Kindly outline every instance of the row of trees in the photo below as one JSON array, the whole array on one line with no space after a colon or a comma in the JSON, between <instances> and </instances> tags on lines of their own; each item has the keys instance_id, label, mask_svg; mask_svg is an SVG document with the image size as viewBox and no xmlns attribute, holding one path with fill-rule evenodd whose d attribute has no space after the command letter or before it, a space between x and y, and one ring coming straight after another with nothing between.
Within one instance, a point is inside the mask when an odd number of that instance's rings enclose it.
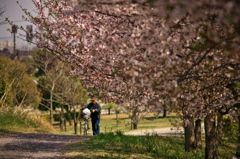
<instances>
[{"instance_id":1,"label":"row of trees","mask_svg":"<svg viewBox=\"0 0 240 159\"><path fill-rule=\"evenodd\" d=\"M141 114L141 110L149 111L153 109L161 109L170 107L182 116L185 133L185 151L194 152L197 147L200 122L203 118L205 122L206 144L206 159L217 159L217 147L222 136L222 116L228 114L229 118L239 119L239 101L240 63L239 44L240 40L239 33L239 2L234 0L224 1L212 1L202 0L194 3L190 0L180 1L170 1L156 0L150 1L140 0L128 1L114 0L108 1L100 0L92 2L81 0L77 6L68 6L65 1L58 2L54 0L33 1L36 7L37 16L33 16L25 10L26 18L40 29L34 32L35 44L39 47L46 48L55 54L62 60L71 63L73 69L72 74L77 75L83 79L83 84L89 88L96 88L104 93L105 102L113 101L118 104L128 104L133 114ZM137 124L138 119L136 115L132 119L133 124Z\"/></svg>"},{"instance_id":2,"label":"row of trees","mask_svg":"<svg viewBox=\"0 0 240 159\"><path fill-rule=\"evenodd\" d=\"M79 116L77 116L77 111L79 111L81 106L87 103L88 96L87 92L81 83L80 79L69 75L69 71L70 67L65 63L61 61L55 56L46 50L39 50L33 55L33 60L36 65L38 69L38 74L37 72L38 80L38 85L42 93L42 97L41 108L46 109L50 111L50 123L53 124L53 111L56 107L60 109L60 127L62 131L64 127L66 122L64 113L66 110L70 125L71 123L71 119L70 115L73 110L74 114L74 121L75 133L77 133L77 124L79 120Z\"/></svg>"},{"instance_id":3,"label":"row of trees","mask_svg":"<svg viewBox=\"0 0 240 159\"><path fill-rule=\"evenodd\" d=\"M32 57L25 60L26 61L13 60L8 57L0 57L0 75L1 73L0 82L1 80L0 89L0 108L7 107L12 107L10 108L19 107L33 109L48 110L50 113L50 123L53 124L53 114L57 109L60 114L61 123L60 125L61 130L63 130L67 119L71 122L70 112L74 112L74 117L75 133L77 133L77 124L79 120L79 113L77 117L77 112L79 112L81 106L87 103L88 95L86 89L82 85L80 79L69 75L69 67L47 51L48 50L42 50L36 49ZM66 118L65 112L67 112L68 117Z\"/></svg>"}]
</instances>

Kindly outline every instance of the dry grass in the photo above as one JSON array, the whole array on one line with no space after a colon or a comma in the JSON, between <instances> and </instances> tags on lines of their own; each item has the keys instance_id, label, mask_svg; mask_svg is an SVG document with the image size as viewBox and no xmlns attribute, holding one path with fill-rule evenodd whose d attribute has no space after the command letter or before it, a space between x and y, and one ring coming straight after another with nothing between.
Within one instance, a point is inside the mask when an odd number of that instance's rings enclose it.
<instances>
[{"instance_id":1,"label":"dry grass","mask_svg":"<svg viewBox=\"0 0 240 159\"><path fill-rule=\"evenodd\" d=\"M0 112L0 123L1 123L0 127L0 131L2 132L9 131L16 132L39 133L57 133L57 131L43 118L37 115L25 112L20 108L2 108Z\"/></svg>"}]
</instances>

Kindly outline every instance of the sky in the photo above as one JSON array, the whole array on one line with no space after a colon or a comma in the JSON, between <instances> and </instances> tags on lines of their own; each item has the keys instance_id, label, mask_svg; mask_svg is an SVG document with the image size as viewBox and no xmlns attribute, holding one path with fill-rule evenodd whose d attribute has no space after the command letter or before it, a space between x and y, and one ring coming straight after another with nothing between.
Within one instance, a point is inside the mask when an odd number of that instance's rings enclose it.
<instances>
[{"instance_id":1,"label":"sky","mask_svg":"<svg viewBox=\"0 0 240 159\"><path fill-rule=\"evenodd\" d=\"M24 13L16 2L18 1L21 6L26 9L30 12L34 13L34 9L35 7L31 0L0 0L0 7L3 8L4 8L5 12L3 13L3 17L1 17L1 21L5 19L5 17L12 21L17 25L24 26L22 27L26 28L26 25L31 25L31 23L23 21L22 19L22 15L24 15ZM6 30L9 28L11 28L12 27L8 24L3 24L5 25L0 25L0 41L13 41L13 37L11 33ZM18 30L18 32L16 35L17 48L21 48L19 47L24 46L30 45L28 43L18 38L20 30ZM34 25L33 28L34 30ZM21 33L23 33L22 31Z\"/></svg>"}]
</instances>

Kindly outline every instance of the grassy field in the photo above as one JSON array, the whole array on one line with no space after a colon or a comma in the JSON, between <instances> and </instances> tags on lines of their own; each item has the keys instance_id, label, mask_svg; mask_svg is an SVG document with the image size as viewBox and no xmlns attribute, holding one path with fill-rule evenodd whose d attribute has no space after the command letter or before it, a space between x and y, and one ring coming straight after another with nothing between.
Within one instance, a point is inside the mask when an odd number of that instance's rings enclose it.
<instances>
[{"instance_id":1,"label":"grassy field","mask_svg":"<svg viewBox=\"0 0 240 159\"><path fill-rule=\"evenodd\" d=\"M198 149L195 153L188 153L184 151L184 140L183 136L177 137L166 137L154 135L150 136L136 136L124 135L123 132L131 131L130 120L126 114L119 114L119 125L116 126L116 115L102 115L100 124L102 133L96 136L92 136L89 140L81 141L73 143L65 147L63 151L67 159L140 159L138 158L148 159L204 159L204 144L202 149ZM38 116L23 112L23 110L1 109L0 114L0 133L7 133L11 131L16 132L46 133L70 134L74 134L73 127L68 125L66 132L60 132L58 122L55 126L55 129L45 120ZM156 119L152 120L153 114L150 114L140 121L138 125L138 129L149 129L171 127L169 120L178 119L174 114L170 114L165 118L160 117ZM225 137L219 148L219 159L230 159L235 152L235 149L238 143L235 137ZM91 129L89 134L91 137ZM204 143L204 137L202 142Z\"/></svg>"},{"instance_id":2,"label":"grassy field","mask_svg":"<svg viewBox=\"0 0 240 159\"><path fill-rule=\"evenodd\" d=\"M204 159L204 143L202 149L198 149L195 153L189 153L184 151L184 136L178 137L166 137L154 135L152 136L134 136L124 135L123 132L131 131L130 120L125 114L120 114L119 117L120 122L118 126L116 126L116 115L102 115L101 122L101 134L93 137L89 140L81 142L77 142L67 146L64 150L67 159L137 159L141 158L146 159ZM178 118L173 114L170 114L165 118L160 117L152 121L152 114L149 114L148 116L139 122L138 129L147 129L160 128L171 127L170 119L174 119ZM225 137L221 145L219 145L219 159L227 159L232 157L235 152L235 149L238 144L236 140ZM62 133L65 134L74 134L72 126L69 126L69 131ZM204 142L204 135L203 137L203 144ZM90 134L91 136L91 129Z\"/></svg>"},{"instance_id":3,"label":"grassy field","mask_svg":"<svg viewBox=\"0 0 240 159\"><path fill-rule=\"evenodd\" d=\"M100 126L101 130L102 133L106 133L119 131L124 132L131 131L131 119L125 114L119 114L118 119L119 117L119 122L117 126L117 124L116 115L112 114L110 115L102 115L101 118ZM156 119L152 120L153 118L152 119L153 114L149 114L149 115L144 118L145 119L140 120L138 125L138 129L145 129L162 128L171 127L171 123L168 121L171 119L178 118L173 114L169 114L169 116L165 118L160 117ZM74 134L74 128L68 124L67 125L67 132L59 132L62 134ZM89 132L89 135L92 135L91 129ZM58 124L55 128L58 129L60 129L59 128ZM78 135L79 133L80 128L78 128Z\"/></svg>"},{"instance_id":4,"label":"grassy field","mask_svg":"<svg viewBox=\"0 0 240 159\"><path fill-rule=\"evenodd\" d=\"M204 149L199 149L194 153L189 153L184 151L184 141L183 137L166 137L154 135L152 136L127 136L122 134L122 132L118 132L112 133L101 134L94 136L88 140L80 142L76 142L69 145L64 148L65 159L204 159ZM219 159L230 159L233 155L237 143L235 142L224 141L219 147Z\"/></svg>"}]
</instances>

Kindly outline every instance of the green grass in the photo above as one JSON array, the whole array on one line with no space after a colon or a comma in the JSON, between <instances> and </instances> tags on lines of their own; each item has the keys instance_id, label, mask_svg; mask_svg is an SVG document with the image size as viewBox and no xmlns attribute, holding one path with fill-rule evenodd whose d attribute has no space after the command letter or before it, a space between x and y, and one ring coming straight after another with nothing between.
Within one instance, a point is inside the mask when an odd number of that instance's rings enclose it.
<instances>
[{"instance_id":1,"label":"green grass","mask_svg":"<svg viewBox=\"0 0 240 159\"><path fill-rule=\"evenodd\" d=\"M64 152L67 159L136 159L140 158L149 159L187 159L185 158L194 159L204 159L204 144L203 145L203 149L199 149L194 153L189 153L184 151L184 140L183 136L179 137L164 137L155 135L151 136L135 136L123 135L123 132L131 131L130 120L125 114L119 114L120 124L116 128L116 120L115 115L102 115L101 122L101 134L92 137L88 140L81 142L76 142L72 144L65 147ZM152 121L151 114L139 122L138 129L149 129L158 128L171 127L170 119L176 119L177 117L172 114L166 118L160 117ZM238 144L236 138L230 138L224 138L223 142L219 146L219 159L224 159L231 158L235 152L234 151ZM73 130L73 127L68 127L68 130ZM73 131L67 131L69 132L73 135ZM202 142L204 143L204 137ZM91 136L91 129L90 134Z\"/></svg>"},{"instance_id":2,"label":"green grass","mask_svg":"<svg viewBox=\"0 0 240 159\"><path fill-rule=\"evenodd\" d=\"M15 132L27 132L32 133L36 132L41 133L56 133L57 131L45 120L39 116L27 113L20 109L15 108L15 109L10 108L6 109L1 108L0 111L0 133Z\"/></svg>"},{"instance_id":3,"label":"green grass","mask_svg":"<svg viewBox=\"0 0 240 159\"><path fill-rule=\"evenodd\" d=\"M112 133L102 134L93 137L89 140L82 142L77 142L73 144L66 147L65 150L66 159L99 159L131 159L135 158L136 159L140 158L149 159L158 159L156 158L163 159L187 159L185 158L197 159L204 158L202 150L196 153L192 154L184 152L183 143L183 138L173 137L147 136L126 136L118 132L116 134Z\"/></svg>"},{"instance_id":4,"label":"green grass","mask_svg":"<svg viewBox=\"0 0 240 159\"><path fill-rule=\"evenodd\" d=\"M106 133L120 131L124 132L131 131L131 119L125 114L119 114L119 123L117 127L116 116L117 115L112 114L110 115L102 115L101 117L100 128L102 133ZM172 116L169 116L165 118L160 117L156 119L152 120L152 115L154 114L150 114L143 119L139 121L138 126L138 130L142 129L146 129L161 128L172 127L171 123L169 121L170 119L174 119L178 117L172 115L174 115L175 114L169 114ZM73 125L71 127L68 123L67 128L67 132L59 132L62 134L74 134L74 130ZM89 135L92 135L92 133L90 129ZM78 135L80 131L80 128L78 128ZM59 129L59 127L57 124L56 129ZM91 127L91 122L90 125Z\"/></svg>"},{"instance_id":5,"label":"green grass","mask_svg":"<svg viewBox=\"0 0 240 159\"><path fill-rule=\"evenodd\" d=\"M129 136L123 135L123 132L131 131L130 119L124 114L120 114L119 117L120 122L117 128L116 123L116 115L102 115L101 122L101 134L92 137L88 140L73 143L64 148L65 159L137 159L141 158L148 159L183 159L187 158L192 159L204 159L204 143L203 145L203 149L199 149L194 153L189 153L184 151L184 137L164 137L155 135L151 136ZM59 126L58 124L55 131L52 126L46 120L39 116L26 113L19 109L0 109L0 134L11 132L28 132L35 133L33 132L48 133L59 133ZM166 118L158 118L152 121L152 114L149 115L140 121L138 125L138 129L149 129L171 127L169 120L178 118L172 114ZM230 137L224 139L219 148L219 159L231 158L233 156L235 149L238 144L236 138L229 134ZM59 134L74 134L73 127L68 125L67 132L62 132ZM91 135L91 129L90 131L90 137Z\"/></svg>"},{"instance_id":6,"label":"green grass","mask_svg":"<svg viewBox=\"0 0 240 159\"><path fill-rule=\"evenodd\" d=\"M184 139L181 137L166 137L154 135L152 136L129 136L123 135L123 133L118 131L114 133L102 133L87 140L80 142L76 142L69 145L65 147L64 152L66 159L137 159L141 158L148 159L202 159L204 158L204 149L199 149L194 153L184 152ZM219 153L219 159L226 159L232 157L237 143L235 142L230 143L225 141L219 146L220 155Z\"/></svg>"}]
</instances>

